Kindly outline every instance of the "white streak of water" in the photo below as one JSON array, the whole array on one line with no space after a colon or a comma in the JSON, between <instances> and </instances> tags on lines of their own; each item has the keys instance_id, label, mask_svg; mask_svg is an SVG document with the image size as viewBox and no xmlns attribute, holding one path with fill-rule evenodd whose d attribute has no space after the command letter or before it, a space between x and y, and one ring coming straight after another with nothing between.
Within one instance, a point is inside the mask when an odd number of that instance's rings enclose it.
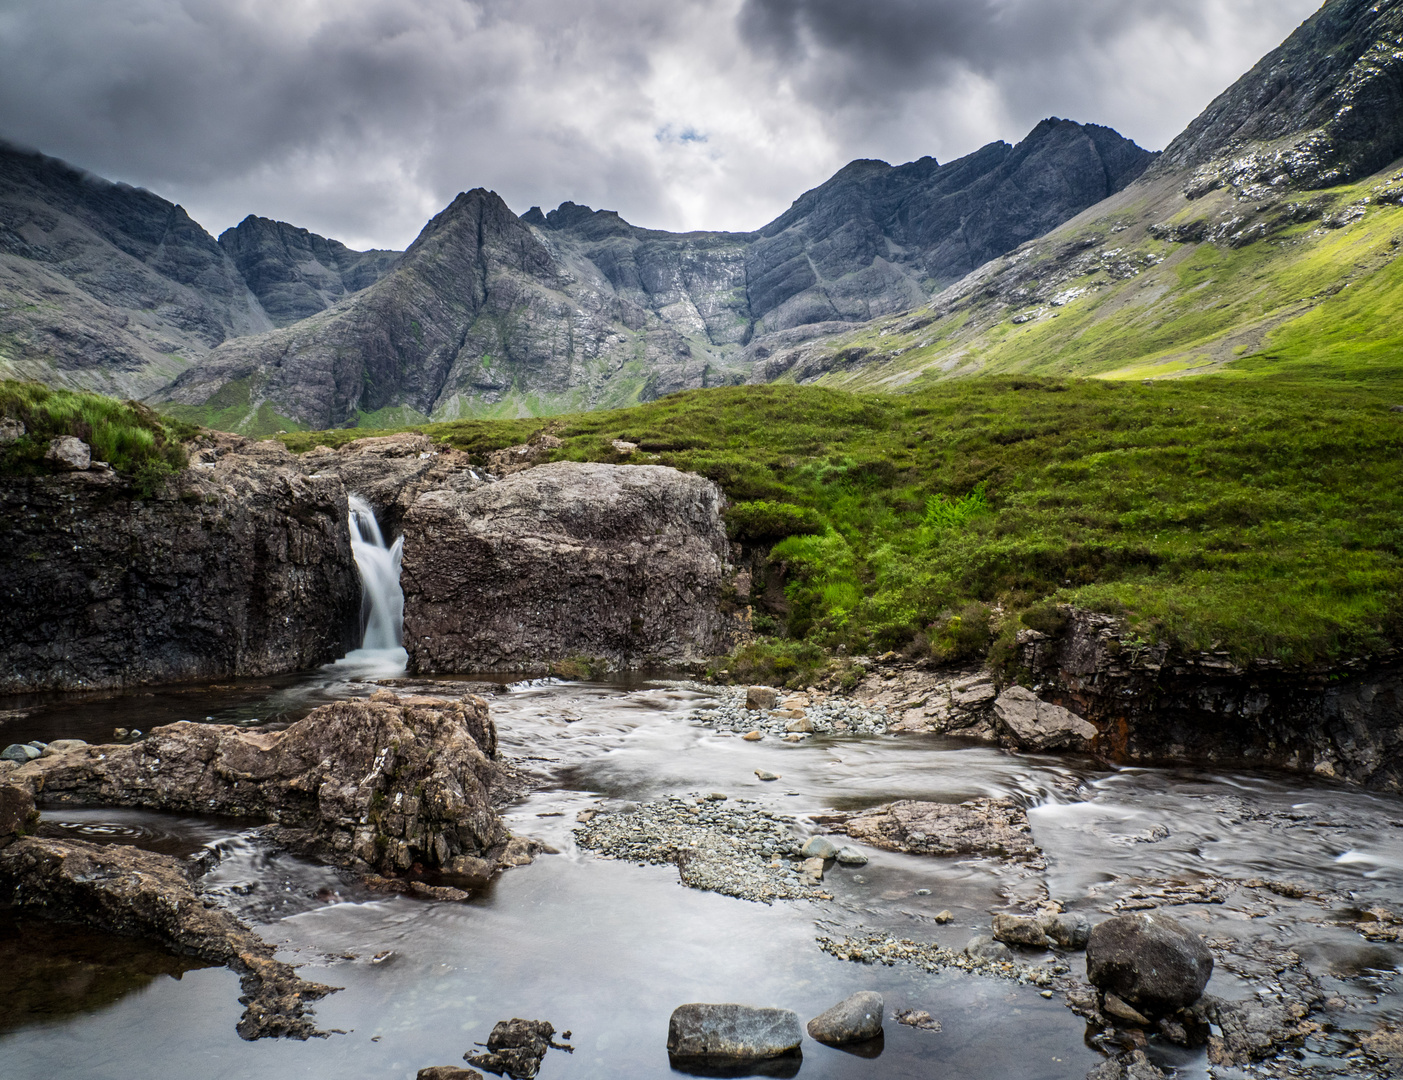
<instances>
[{"instance_id":1,"label":"white streak of water","mask_svg":"<svg viewBox=\"0 0 1403 1080\"><path fill-rule=\"evenodd\" d=\"M404 670L407 655L402 646L402 633L404 598L400 583L403 536L387 547L372 507L362 497L352 494L349 498L349 523L352 551L363 586L362 619L364 630L361 647L338 662L338 666L354 667L364 675L399 674Z\"/></svg>"}]
</instances>

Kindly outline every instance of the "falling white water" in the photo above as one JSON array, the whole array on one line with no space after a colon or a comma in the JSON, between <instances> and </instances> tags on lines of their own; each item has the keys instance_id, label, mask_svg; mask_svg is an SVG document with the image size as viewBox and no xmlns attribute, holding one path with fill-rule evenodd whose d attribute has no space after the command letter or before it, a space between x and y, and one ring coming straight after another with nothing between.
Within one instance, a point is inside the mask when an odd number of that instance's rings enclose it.
<instances>
[{"instance_id":1,"label":"falling white water","mask_svg":"<svg viewBox=\"0 0 1403 1080\"><path fill-rule=\"evenodd\" d=\"M363 499L353 493L349 498L349 522L352 551L362 582L362 619L364 630L361 647L337 663L337 667L352 667L367 675L399 674L405 669L407 654L402 646L403 593L399 582L403 542L400 536L387 548L372 507Z\"/></svg>"}]
</instances>

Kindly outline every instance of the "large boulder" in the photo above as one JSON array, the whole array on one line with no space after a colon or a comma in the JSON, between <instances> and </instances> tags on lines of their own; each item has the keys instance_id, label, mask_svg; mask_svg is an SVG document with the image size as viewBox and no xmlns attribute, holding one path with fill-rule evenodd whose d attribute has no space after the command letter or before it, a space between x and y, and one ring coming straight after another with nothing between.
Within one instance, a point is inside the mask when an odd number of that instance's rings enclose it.
<instances>
[{"instance_id":1,"label":"large boulder","mask_svg":"<svg viewBox=\"0 0 1403 1080\"><path fill-rule=\"evenodd\" d=\"M686 662L727 651L733 620L718 609L728 577L728 543L721 517L723 495L711 481L668 468L556 462L521 471L495 484L434 490L419 497L405 517L402 584L405 596L404 638L412 671L540 670L553 661L583 657L622 667Z\"/></svg>"},{"instance_id":2,"label":"large boulder","mask_svg":"<svg viewBox=\"0 0 1403 1080\"><path fill-rule=\"evenodd\" d=\"M1004 729L1021 749L1036 751L1060 748L1083 748L1098 735L1097 728L1065 708L1040 700L1032 691L1020 686L1012 686L999 695L994 704L994 712Z\"/></svg>"},{"instance_id":3,"label":"large boulder","mask_svg":"<svg viewBox=\"0 0 1403 1080\"><path fill-rule=\"evenodd\" d=\"M817 1041L832 1045L841 1045L873 1039L883 1031L884 1000L880 994L872 991L859 991L809 1021L807 1027L808 1034Z\"/></svg>"},{"instance_id":4,"label":"large boulder","mask_svg":"<svg viewBox=\"0 0 1403 1080\"><path fill-rule=\"evenodd\" d=\"M232 436L213 436L194 454L198 461L153 493L142 493L115 472L94 470L0 480L0 693L106 688L190 679L272 674L305 669L335 659L358 644L361 589L350 546L345 488L334 475L304 476L290 453L280 443L255 443Z\"/></svg>"},{"instance_id":5,"label":"large boulder","mask_svg":"<svg viewBox=\"0 0 1403 1080\"><path fill-rule=\"evenodd\" d=\"M1213 971L1213 956L1203 941L1171 917L1158 912L1140 912L1107 919L1092 929L1087 945L1088 980L1102 991L1115 995L1144 1013L1165 1015L1198 1001Z\"/></svg>"},{"instance_id":6,"label":"large boulder","mask_svg":"<svg viewBox=\"0 0 1403 1080\"><path fill-rule=\"evenodd\" d=\"M676 1008L670 1019L667 1046L670 1058L679 1063L730 1065L769 1059L796 1052L803 1040L798 1015L789 1009L759 1008L744 1005L691 1003Z\"/></svg>"},{"instance_id":7,"label":"large boulder","mask_svg":"<svg viewBox=\"0 0 1403 1080\"><path fill-rule=\"evenodd\" d=\"M497 736L483 700L471 696L454 703L432 698L399 698L384 689L369 700L338 702L321 707L281 732L257 732L233 726L183 722L154 729L146 739L133 744L77 747L12 770L3 782L42 790L45 800L62 804L129 806L254 818L275 824L279 841L345 865L391 873L414 867L446 868L463 856L491 859L505 850L509 836L493 808L492 789L503 773L494 760Z\"/></svg>"}]
</instances>

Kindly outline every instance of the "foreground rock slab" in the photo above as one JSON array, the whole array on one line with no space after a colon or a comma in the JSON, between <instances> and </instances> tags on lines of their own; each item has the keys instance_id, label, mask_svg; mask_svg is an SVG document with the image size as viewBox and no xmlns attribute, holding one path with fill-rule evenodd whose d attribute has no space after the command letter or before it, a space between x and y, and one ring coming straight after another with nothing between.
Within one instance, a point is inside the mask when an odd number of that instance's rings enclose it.
<instances>
[{"instance_id":1,"label":"foreground rock slab","mask_svg":"<svg viewBox=\"0 0 1403 1080\"><path fill-rule=\"evenodd\" d=\"M493 787L504 780L505 771L496 761L496 733L484 701L471 695L457 702L418 697L401 698L383 689L369 699L325 704L282 732L257 732L233 726L183 722L158 728L136 744L76 747L10 770L7 783L26 788L46 801L82 805L130 806L261 819L275 824L271 834L281 843L346 866L392 874L419 866L448 870L462 857L492 860L506 852L510 837L493 807Z\"/></svg>"},{"instance_id":2,"label":"foreground rock slab","mask_svg":"<svg viewBox=\"0 0 1403 1080\"><path fill-rule=\"evenodd\" d=\"M1087 980L1107 994L1113 994L1142 1012L1164 1016L1199 1000L1213 972L1214 958L1206 944L1173 918L1155 911L1113 917L1091 929L1087 947Z\"/></svg>"},{"instance_id":3,"label":"foreground rock slab","mask_svg":"<svg viewBox=\"0 0 1403 1080\"><path fill-rule=\"evenodd\" d=\"M798 1052L803 1037L798 1015L790 1010L775 1008L759 1008L737 1004L692 1003L679 1006L671 1015L667 1044L669 1056L675 1063L724 1066L771 1059Z\"/></svg>"},{"instance_id":4,"label":"foreground rock slab","mask_svg":"<svg viewBox=\"0 0 1403 1080\"><path fill-rule=\"evenodd\" d=\"M731 575L720 488L707 479L660 466L622 466L559 462L524 470L495 483L464 490L434 490L419 496L404 518L405 641L411 670L422 673L474 670L538 670L552 662L582 657L616 667L690 662L727 652L738 620L718 607Z\"/></svg>"},{"instance_id":5,"label":"foreground rock slab","mask_svg":"<svg viewBox=\"0 0 1403 1080\"><path fill-rule=\"evenodd\" d=\"M827 815L814 819L859 841L882 849L912 854L947 856L970 855L989 855L1021 860L1041 860L1042 851L1035 845L1025 811L1008 800L976 799L957 804L902 801L851 814Z\"/></svg>"},{"instance_id":6,"label":"foreground rock slab","mask_svg":"<svg viewBox=\"0 0 1403 1080\"><path fill-rule=\"evenodd\" d=\"M205 901L193 888L186 866L175 858L124 846L103 847L82 842L21 837L0 848L0 901L56 920L81 923L114 933L153 939L171 949L229 967L240 975L246 1009L236 1028L246 1041L272 1035L297 1039L326 1036L314 1025L308 1004L337 989L301 979L293 967L276 959L274 949L231 914Z\"/></svg>"},{"instance_id":7,"label":"foreground rock slab","mask_svg":"<svg viewBox=\"0 0 1403 1080\"><path fill-rule=\"evenodd\" d=\"M817 1041L832 1045L839 1045L870 1040L883 1032L884 1000L880 994L872 991L859 991L809 1021L807 1027L808 1034Z\"/></svg>"}]
</instances>

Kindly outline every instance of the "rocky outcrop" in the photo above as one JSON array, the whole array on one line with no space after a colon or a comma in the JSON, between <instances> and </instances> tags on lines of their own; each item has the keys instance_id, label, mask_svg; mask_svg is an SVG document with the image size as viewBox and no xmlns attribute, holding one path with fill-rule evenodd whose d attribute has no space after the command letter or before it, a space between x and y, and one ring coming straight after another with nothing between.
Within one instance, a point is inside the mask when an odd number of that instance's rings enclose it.
<instances>
[{"instance_id":1,"label":"rocky outcrop","mask_svg":"<svg viewBox=\"0 0 1403 1080\"><path fill-rule=\"evenodd\" d=\"M348 539L346 494L342 481L330 474L306 475L282 445L221 437L196 448L193 465L146 496L112 470L91 470L39 477L6 478L0 485L0 692L88 689L187 679L269 674L311 667L342 655L357 642L361 590Z\"/></svg>"},{"instance_id":2,"label":"rocky outcrop","mask_svg":"<svg viewBox=\"0 0 1403 1080\"><path fill-rule=\"evenodd\" d=\"M1063 705L1100 729L1096 752L1119 761L1192 761L1273 767L1340 778L1395 792L1403 786L1403 665L1396 656L1295 668L1271 660L1239 665L1226 653L1185 654L1139 641L1114 617L1069 609L1066 631L1055 638L1025 630L1019 634L1020 662L1043 700Z\"/></svg>"},{"instance_id":3,"label":"rocky outcrop","mask_svg":"<svg viewBox=\"0 0 1403 1080\"><path fill-rule=\"evenodd\" d=\"M1034 842L1026 814L1021 808L1006 800L977 799L958 804L903 801L854 813L827 815L815 819L857 840L883 849L914 854L947 856L968 855L993 855L1016 859L1040 859L1042 853Z\"/></svg>"},{"instance_id":4,"label":"rocky outcrop","mask_svg":"<svg viewBox=\"0 0 1403 1080\"><path fill-rule=\"evenodd\" d=\"M282 844L348 866L395 874L415 867L453 872L460 860L491 860L505 851L509 836L493 808L493 790L506 776L496 761L496 733L484 702L475 696L448 703L436 698L400 698L384 689L366 701L346 701L323 706L281 732L257 732L233 726L183 722L154 729L145 739L134 744L78 747L38 759L11 771L4 783L39 794L48 803L139 807L251 818L273 823L272 836Z\"/></svg>"},{"instance_id":5,"label":"rocky outcrop","mask_svg":"<svg viewBox=\"0 0 1403 1080\"><path fill-rule=\"evenodd\" d=\"M726 652L733 623L718 607L726 581L728 544L720 514L723 496L713 482L659 466L619 466L557 462L523 471L498 482L459 490L435 490L420 496L404 519L405 645L412 671L541 670L555 660L583 657L621 667L678 664Z\"/></svg>"},{"instance_id":6,"label":"rocky outcrop","mask_svg":"<svg viewBox=\"0 0 1403 1080\"><path fill-rule=\"evenodd\" d=\"M171 949L231 968L240 975L245 1010L236 1028L241 1037L251 1040L269 1035L305 1039L326 1034L315 1027L308 1004L336 989L301 979L293 967L276 959L275 949L227 911L208 903L195 890L186 864L174 858L125 846L99 846L87 843L27 837L0 842L0 901L54 920L83 924L114 933L153 939Z\"/></svg>"}]
</instances>

